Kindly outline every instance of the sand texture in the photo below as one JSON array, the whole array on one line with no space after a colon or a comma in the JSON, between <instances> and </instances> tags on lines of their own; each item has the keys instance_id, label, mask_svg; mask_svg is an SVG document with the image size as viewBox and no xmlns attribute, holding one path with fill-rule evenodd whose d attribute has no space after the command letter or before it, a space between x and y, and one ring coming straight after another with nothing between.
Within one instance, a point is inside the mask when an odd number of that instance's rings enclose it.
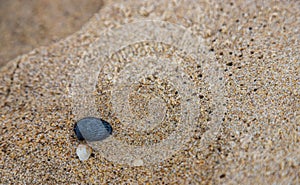
<instances>
[{"instance_id":1,"label":"sand texture","mask_svg":"<svg viewBox=\"0 0 300 185\"><path fill-rule=\"evenodd\" d=\"M0 68L6 63L19 55L27 53L37 47L50 45L67 36L77 31L92 15L98 11L103 3L101 0L88 0L84 1L78 0L50 0L52 1L44 0L9 0L11 1L4 0L0 0L0 57Z\"/></svg>"},{"instance_id":2,"label":"sand texture","mask_svg":"<svg viewBox=\"0 0 300 185\"><path fill-rule=\"evenodd\" d=\"M300 184L300 12L300 1L153 1L147 1L105 2L101 8L80 30L57 42L46 47L39 47L12 60L0 69L0 184ZM76 155L76 148L80 144L75 135L73 129L75 122L86 116L100 117L112 124L114 134L102 142L88 142L94 151L87 161L81 162Z\"/></svg>"}]
</instances>

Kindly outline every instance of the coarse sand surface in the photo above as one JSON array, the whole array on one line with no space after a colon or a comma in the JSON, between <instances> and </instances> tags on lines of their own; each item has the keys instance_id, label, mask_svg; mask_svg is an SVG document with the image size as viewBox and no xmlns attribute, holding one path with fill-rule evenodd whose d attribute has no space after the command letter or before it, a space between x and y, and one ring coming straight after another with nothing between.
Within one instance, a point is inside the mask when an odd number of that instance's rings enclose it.
<instances>
[{"instance_id":1,"label":"coarse sand surface","mask_svg":"<svg viewBox=\"0 0 300 185\"><path fill-rule=\"evenodd\" d=\"M26 54L18 56L0 68L0 184L300 184L300 1L288 1L176 1L136 1L105 2L99 11L76 32L48 46L40 46ZM80 161L76 153L77 145L86 143L77 140L73 130L75 122L86 116L101 117L113 126L113 134L104 141L87 143L93 148L93 153L87 161ZM61 22L58 17L53 23Z\"/></svg>"}]
</instances>

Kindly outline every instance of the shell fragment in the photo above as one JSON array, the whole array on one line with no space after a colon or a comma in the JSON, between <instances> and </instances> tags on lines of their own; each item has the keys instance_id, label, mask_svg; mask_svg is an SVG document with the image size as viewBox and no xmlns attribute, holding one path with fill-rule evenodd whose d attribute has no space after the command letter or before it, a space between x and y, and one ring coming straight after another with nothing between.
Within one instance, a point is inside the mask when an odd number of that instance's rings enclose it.
<instances>
[{"instance_id":1,"label":"shell fragment","mask_svg":"<svg viewBox=\"0 0 300 185\"><path fill-rule=\"evenodd\" d=\"M76 150L76 153L79 158L80 161L86 161L90 156L92 152L92 150L88 145L80 144L79 144Z\"/></svg>"}]
</instances>

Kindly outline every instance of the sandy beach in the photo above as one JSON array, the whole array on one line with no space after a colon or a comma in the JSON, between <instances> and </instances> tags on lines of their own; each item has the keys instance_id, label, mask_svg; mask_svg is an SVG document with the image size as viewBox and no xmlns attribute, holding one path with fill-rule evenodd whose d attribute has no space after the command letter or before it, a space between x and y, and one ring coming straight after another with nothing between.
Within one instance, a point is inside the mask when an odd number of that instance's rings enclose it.
<instances>
[{"instance_id":1,"label":"sandy beach","mask_svg":"<svg viewBox=\"0 0 300 185\"><path fill-rule=\"evenodd\" d=\"M62 12L57 18L44 21L49 25L63 23L69 28L63 32L47 28L44 34L36 35L40 28L24 29L28 39L22 44L8 45L15 33L7 27L1 27L7 35L5 44L0 47L0 143L0 184L300 184L300 24L300 1L256 1L132 1L103 1L95 3L94 9L90 4L81 5L89 13L76 13L84 10L69 9L73 18L65 18ZM77 120L89 116L98 117L112 124L113 134L105 140L97 142L78 141L73 129ZM75 151L79 144L88 144L94 150L88 161L80 161ZM41 40L36 43L31 43L28 34ZM53 11L61 11L54 6ZM42 3L39 7L48 6Z\"/></svg>"}]
</instances>

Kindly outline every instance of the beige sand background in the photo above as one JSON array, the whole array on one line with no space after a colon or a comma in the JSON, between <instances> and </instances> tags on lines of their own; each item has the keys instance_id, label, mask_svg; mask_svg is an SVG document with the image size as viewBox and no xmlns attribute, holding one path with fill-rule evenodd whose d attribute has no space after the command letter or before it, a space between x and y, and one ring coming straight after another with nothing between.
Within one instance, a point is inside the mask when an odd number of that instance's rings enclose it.
<instances>
[{"instance_id":1,"label":"beige sand background","mask_svg":"<svg viewBox=\"0 0 300 185\"><path fill-rule=\"evenodd\" d=\"M0 67L2 66L10 60L18 56L18 55L26 53L39 46L45 46L55 42L75 32L91 17L98 11L103 3L101 0L90 0L86 1L74 0L53 1L41 0L27 0L23 1L15 0L10 1L0 0L0 43Z\"/></svg>"},{"instance_id":2,"label":"beige sand background","mask_svg":"<svg viewBox=\"0 0 300 185\"><path fill-rule=\"evenodd\" d=\"M61 40L46 47L40 47L12 60L0 69L0 177L0 184L118 184L122 183L137 184L299 184L300 170L300 61L300 36L299 1L135 1L121 2L105 2L99 11L78 31ZM88 161L80 162L75 152L78 142L73 133L73 127L78 115L74 114L73 106L77 104L69 91L74 87L74 73L78 70L78 66L87 66L98 58L88 52L99 43L106 33L112 33L123 25L142 20L159 20L182 25L194 35L204 39L202 43L206 46L205 53L198 54L211 56L202 60L206 67L199 66L201 72L188 72L198 85L203 85L203 89L196 86L201 107L198 120L189 141L179 150L166 160L154 164L135 167L109 160L96 150ZM110 84L99 80L104 86L97 86L99 112L114 126L116 139L125 141L131 145L148 145L145 141L140 143L140 135L125 128L108 110L112 110L110 94L101 93L111 89ZM208 69L216 64L222 76L219 80L225 85L217 92L222 93L225 102L221 105L226 111L221 115L217 114L220 107L214 104L215 95L214 84L204 84L215 74ZM213 133L210 126L216 120L222 120L215 136L210 136L206 133ZM16 55L1 49L4 60ZM165 136L153 135L157 139L160 143ZM131 105L144 100L130 99ZM112 46L119 42L112 40L107 46ZM83 98L77 100L88 106ZM53 23L62 23L57 18ZM52 40L51 33L46 40ZM179 123L183 128L185 123ZM83 91L82 97L87 96ZM31 47L41 46L33 44Z\"/></svg>"}]
</instances>

